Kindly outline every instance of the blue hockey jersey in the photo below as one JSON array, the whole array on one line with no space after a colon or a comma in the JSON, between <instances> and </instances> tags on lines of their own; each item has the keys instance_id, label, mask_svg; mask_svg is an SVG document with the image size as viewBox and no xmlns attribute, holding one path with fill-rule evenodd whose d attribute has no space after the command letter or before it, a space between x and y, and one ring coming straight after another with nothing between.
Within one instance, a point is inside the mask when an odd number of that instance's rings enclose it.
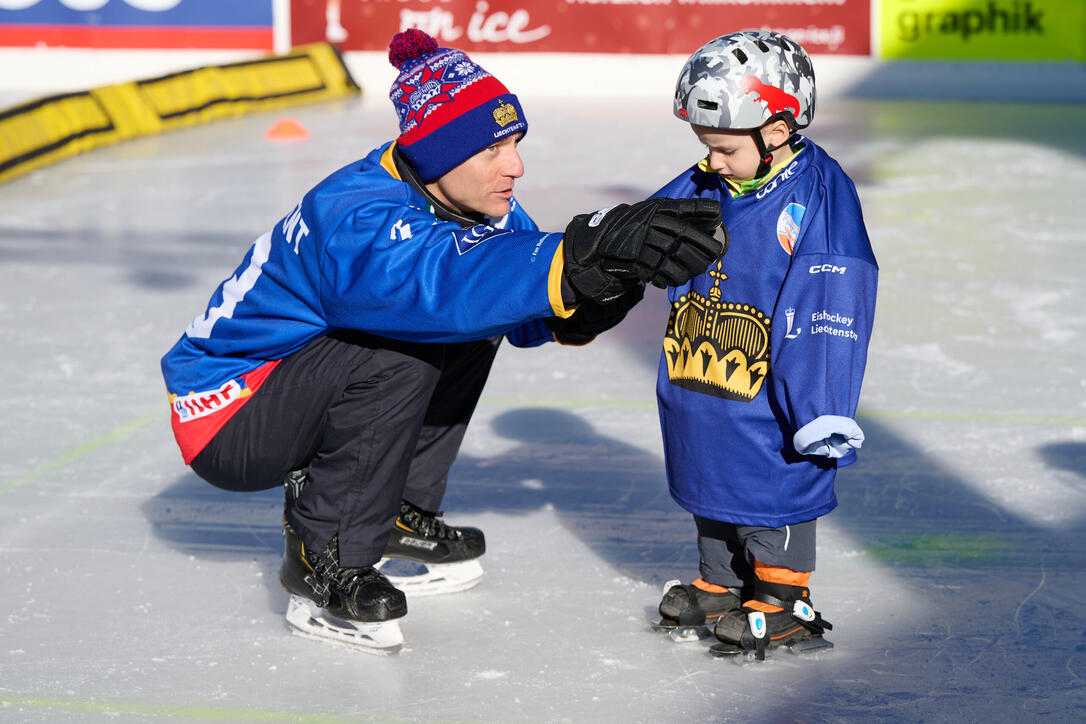
<instances>
[{"instance_id":1,"label":"blue hockey jersey","mask_svg":"<svg viewBox=\"0 0 1086 724\"><path fill-rule=\"evenodd\" d=\"M854 460L854 451L839 460L797 453L794 436L820 427L829 420L853 425L873 322L878 271L854 186L836 162L810 140L800 139L802 150L775 168L773 174L757 189L732 198L721 177L702 163L690 168L654 195L676 198L704 197L720 201L731 244L721 261L685 285L668 290L671 309L660 362L657 390L670 493L683 508L702 517L739 524L778 527L817 518L836 507L834 484L837 466Z\"/></svg>"},{"instance_id":2,"label":"blue hockey jersey","mask_svg":"<svg viewBox=\"0 0 1086 724\"><path fill-rule=\"evenodd\" d=\"M401 340L432 343L478 340L504 334L517 346L532 346L554 338L541 319L572 314L561 303L562 234L542 233L514 200L506 217L463 230L457 223L439 221L422 195L399 177L393 158L393 144L387 144L329 176L304 195L298 205L272 229L258 238L233 275L217 287L206 308L162 360L162 369L172 408L173 431L188 464L262 383L280 361L314 339L339 329L354 329Z\"/></svg>"}]
</instances>

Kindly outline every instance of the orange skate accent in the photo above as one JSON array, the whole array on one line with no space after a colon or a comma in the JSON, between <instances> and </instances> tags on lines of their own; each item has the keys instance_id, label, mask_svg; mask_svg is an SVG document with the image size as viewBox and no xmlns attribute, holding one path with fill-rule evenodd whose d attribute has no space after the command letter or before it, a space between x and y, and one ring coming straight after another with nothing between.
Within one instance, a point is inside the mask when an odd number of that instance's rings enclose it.
<instances>
[{"instance_id":1,"label":"orange skate accent","mask_svg":"<svg viewBox=\"0 0 1086 724\"><path fill-rule=\"evenodd\" d=\"M701 590L708 592L721 594L729 592L729 588L709 583L701 578L699 578L695 580L690 584Z\"/></svg>"},{"instance_id":2,"label":"orange skate accent","mask_svg":"<svg viewBox=\"0 0 1086 724\"><path fill-rule=\"evenodd\" d=\"M797 626L785 632L775 636L770 636L771 640L777 640L781 639L786 638L800 631L805 627L801 626Z\"/></svg>"},{"instance_id":3,"label":"orange skate accent","mask_svg":"<svg viewBox=\"0 0 1086 724\"><path fill-rule=\"evenodd\" d=\"M755 600L751 600L744 603L743 608L758 611L765 613L774 613L781 612L783 609L777 606L759 601Z\"/></svg>"}]
</instances>

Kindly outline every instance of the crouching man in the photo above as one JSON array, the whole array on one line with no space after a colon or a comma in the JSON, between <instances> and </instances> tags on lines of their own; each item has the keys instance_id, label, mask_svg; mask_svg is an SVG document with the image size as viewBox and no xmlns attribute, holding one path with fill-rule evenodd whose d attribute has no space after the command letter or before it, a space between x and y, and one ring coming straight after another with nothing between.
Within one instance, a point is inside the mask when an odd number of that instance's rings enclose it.
<instances>
[{"instance_id":1,"label":"crouching man","mask_svg":"<svg viewBox=\"0 0 1086 724\"><path fill-rule=\"evenodd\" d=\"M202 479L229 491L258 491L287 483L281 583L291 594L287 620L299 632L354 644L372 652L395 652L404 642L397 622L408 611L403 590L466 589L482 575L477 559L486 548L481 530L448 526L438 512L448 475L501 340L528 347L552 340L581 344L617 323L641 297L643 285L678 286L717 261L726 245L716 201L657 199L576 216L562 233L542 233L513 197L513 185L525 171L516 146L529 127L517 97L459 50L442 48L427 34L412 29L391 39L390 60L400 71L390 93L402 134L318 183L274 228L263 234L162 361L176 438L185 460ZM420 560L434 575L391 581L377 569L384 558Z\"/></svg>"}]
</instances>

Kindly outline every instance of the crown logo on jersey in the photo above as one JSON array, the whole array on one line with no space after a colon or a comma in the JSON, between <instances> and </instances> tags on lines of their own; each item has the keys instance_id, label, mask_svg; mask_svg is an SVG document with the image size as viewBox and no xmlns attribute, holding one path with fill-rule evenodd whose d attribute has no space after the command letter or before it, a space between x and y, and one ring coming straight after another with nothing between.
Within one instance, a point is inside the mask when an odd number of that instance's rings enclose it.
<instances>
[{"instance_id":1,"label":"crown logo on jersey","mask_svg":"<svg viewBox=\"0 0 1086 724\"><path fill-rule=\"evenodd\" d=\"M520 120L515 106L506 103L499 98L499 106L493 112L493 117L496 123L503 128L510 124Z\"/></svg>"},{"instance_id":2,"label":"crown logo on jersey","mask_svg":"<svg viewBox=\"0 0 1086 724\"><path fill-rule=\"evenodd\" d=\"M682 296L673 305L663 344L669 382L683 388L727 399L749 402L758 394L769 369L770 335L770 318L752 305L721 300L719 280L727 277L718 269L709 273L717 278L717 283L709 291L709 299L695 291Z\"/></svg>"}]
</instances>

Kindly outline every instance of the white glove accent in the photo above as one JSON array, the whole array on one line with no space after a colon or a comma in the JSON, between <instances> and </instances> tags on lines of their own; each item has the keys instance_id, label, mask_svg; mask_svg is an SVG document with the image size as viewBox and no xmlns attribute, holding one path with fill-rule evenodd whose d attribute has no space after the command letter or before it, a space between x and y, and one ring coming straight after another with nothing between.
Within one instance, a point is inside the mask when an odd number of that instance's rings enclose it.
<instances>
[{"instance_id":1,"label":"white glove accent","mask_svg":"<svg viewBox=\"0 0 1086 724\"><path fill-rule=\"evenodd\" d=\"M797 452L804 455L814 455L832 458L840 458L853 449L860 449L865 438L863 432L853 418L830 415L822 415L801 428L794 434L793 444Z\"/></svg>"}]
</instances>

